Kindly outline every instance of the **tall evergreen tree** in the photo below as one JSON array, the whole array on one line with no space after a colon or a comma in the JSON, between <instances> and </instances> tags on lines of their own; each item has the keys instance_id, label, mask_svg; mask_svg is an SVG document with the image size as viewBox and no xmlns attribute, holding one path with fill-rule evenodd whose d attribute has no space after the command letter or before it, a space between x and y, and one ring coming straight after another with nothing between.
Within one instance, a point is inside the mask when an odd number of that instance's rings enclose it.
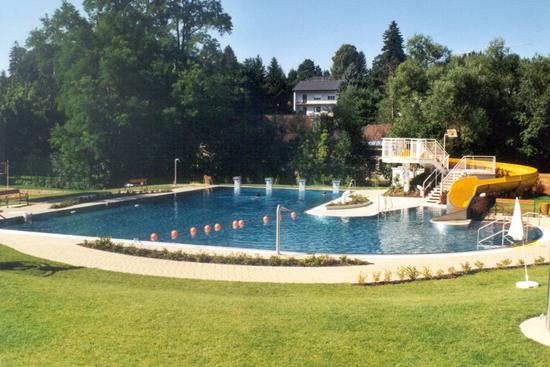
<instances>
[{"instance_id":1,"label":"tall evergreen tree","mask_svg":"<svg viewBox=\"0 0 550 367\"><path fill-rule=\"evenodd\" d=\"M379 55L375 57L373 62L372 73L373 82L375 86L380 87L384 86L388 78L405 59L406 57L403 47L403 38L396 22L392 21L390 24L388 29L383 33L383 46Z\"/></svg>"},{"instance_id":2,"label":"tall evergreen tree","mask_svg":"<svg viewBox=\"0 0 550 367\"><path fill-rule=\"evenodd\" d=\"M270 113L282 113L289 112L291 91L288 84L284 73L277 61L275 57L273 57L267 70L266 81L266 89L268 100L268 108Z\"/></svg>"},{"instance_id":3,"label":"tall evergreen tree","mask_svg":"<svg viewBox=\"0 0 550 367\"><path fill-rule=\"evenodd\" d=\"M253 58L249 58L244 61L241 70L241 85L245 95L244 107L244 111L248 111L249 113L259 115L265 112L267 103L266 99L266 71L260 56Z\"/></svg>"}]
</instances>

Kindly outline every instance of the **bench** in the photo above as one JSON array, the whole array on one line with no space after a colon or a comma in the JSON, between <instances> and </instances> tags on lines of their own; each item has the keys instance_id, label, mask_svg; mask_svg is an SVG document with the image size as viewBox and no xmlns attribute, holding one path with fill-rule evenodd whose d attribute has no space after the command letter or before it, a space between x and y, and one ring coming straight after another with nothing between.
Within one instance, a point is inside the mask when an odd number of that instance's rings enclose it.
<instances>
[{"instance_id":1,"label":"bench","mask_svg":"<svg viewBox=\"0 0 550 367\"><path fill-rule=\"evenodd\" d=\"M29 204L29 198L28 193L23 193L18 189L10 189L6 190L0 190L0 204L5 203L8 208L9 206L10 201L14 200L19 202L20 203L24 201L28 206Z\"/></svg>"},{"instance_id":2,"label":"bench","mask_svg":"<svg viewBox=\"0 0 550 367\"><path fill-rule=\"evenodd\" d=\"M499 213L506 214L512 214L514 209L515 199L511 199L497 198L495 204L495 214ZM536 209L535 200L519 200L519 202L522 213L530 212L535 213Z\"/></svg>"},{"instance_id":3,"label":"bench","mask_svg":"<svg viewBox=\"0 0 550 367\"><path fill-rule=\"evenodd\" d=\"M147 186L148 178L133 178L128 181L131 186Z\"/></svg>"}]
</instances>

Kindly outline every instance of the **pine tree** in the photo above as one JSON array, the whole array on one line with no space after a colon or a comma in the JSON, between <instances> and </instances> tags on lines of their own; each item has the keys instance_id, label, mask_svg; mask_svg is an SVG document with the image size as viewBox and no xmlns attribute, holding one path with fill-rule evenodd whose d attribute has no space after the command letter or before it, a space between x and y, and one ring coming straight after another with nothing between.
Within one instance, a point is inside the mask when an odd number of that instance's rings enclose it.
<instances>
[{"instance_id":1,"label":"pine tree","mask_svg":"<svg viewBox=\"0 0 550 367\"><path fill-rule=\"evenodd\" d=\"M384 44L379 55L374 59L373 64L372 76L374 85L380 88L384 86L389 77L405 59L406 57L403 47L403 38L396 22L392 21L390 24L388 29L383 33L383 40Z\"/></svg>"},{"instance_id":2,"label":"pine tree","mask_svg":"<svg viewBox=\"0 0 550 367\"><path fill-rule=\"evenodd\" d=\"M290 99L290 89L283 71L275 57L273 57L268 68L266 78L266 90L268 98L269 107L269 112L274 113L278 113L287 112L288 110Z\"/></svg>"}]
</instances>

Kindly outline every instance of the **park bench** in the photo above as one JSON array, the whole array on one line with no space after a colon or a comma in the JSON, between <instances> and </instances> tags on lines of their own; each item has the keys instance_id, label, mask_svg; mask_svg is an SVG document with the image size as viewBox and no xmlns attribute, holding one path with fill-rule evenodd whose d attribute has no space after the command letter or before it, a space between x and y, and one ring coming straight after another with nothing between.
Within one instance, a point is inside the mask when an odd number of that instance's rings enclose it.
<instances>
[{"instance_id":1,"label":"park bench","mask_svg":"<svg viewBox=\"0 0 550 367\"><path fill-rule=\"evenodd\" d=\"M513 213L515 203L515 199L497 198L494 206L495 210L495 214L499 213L509 215ZM519 202L522 213L526 213L528 212L535 213L536 209L535 200L519 200Z\"/></svg>"},{"instance_id":2,"label":"park bench","mask_svg":"<svg viewBox=\"0 0 550 367\"><path fill-rule=\"evenodd\" d=\"M0 190L0 204L4 203L5 201L6 206L9 207L10 201L26 202L26 205L29 205L29 198L28 193L23 193L18 189L7 189L5 190Z\"/></svg>"},{"instance_id":3,"label":"park bench","mask_svg":"<svg viewBox=\"0 0 550 367\"><path fill-rule=\"evenodd\" d=\"M128 187L129 186L147 186L148 178L133 178L128 181L129 183Z\"/></svg>"}]
</instances>

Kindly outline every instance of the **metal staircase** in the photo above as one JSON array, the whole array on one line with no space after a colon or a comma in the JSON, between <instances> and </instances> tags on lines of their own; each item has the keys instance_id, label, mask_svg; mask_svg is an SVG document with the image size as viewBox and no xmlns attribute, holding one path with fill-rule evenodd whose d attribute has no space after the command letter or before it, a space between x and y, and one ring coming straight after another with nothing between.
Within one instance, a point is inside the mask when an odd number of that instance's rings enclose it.
<instances>
[{"instance_id":1,"label":"metal staircase","mask_svg":"<svg viewBox=\"0 0 550 367\"><path fill-rule=\"evenodd\" d=\"M382 148L382 162L387 163L418 164L427 167L431 167L435 170L424 180L421 189L424 194L428 194L426 197L426 203L440 203L442 192L448 192L454 182L463 177L469 175L494 175L496 168L495 156L463 156L449 171L449 156L437 140L433 139L384 138Z\"/></svg>"}]
</instances>

